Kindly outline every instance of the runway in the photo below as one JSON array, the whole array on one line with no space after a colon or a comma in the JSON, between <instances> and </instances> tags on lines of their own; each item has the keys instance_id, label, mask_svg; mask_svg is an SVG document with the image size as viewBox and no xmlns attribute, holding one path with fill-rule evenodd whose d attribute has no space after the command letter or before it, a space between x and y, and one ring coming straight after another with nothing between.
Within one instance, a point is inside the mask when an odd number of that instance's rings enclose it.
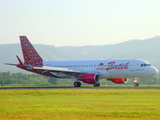
<instances>
[{"instance_id":1,"label":"runway","mask_svg":"<svg viewBox=\"0 0 160 120\"><path fill-rule=\"evenodd\" d=\"M145 86L141 87L0 87L1 91L3 88L3 90L8 89L160 89L160 87L153 87L149 86L143 87Z\"/></svg>"}]
</instances>

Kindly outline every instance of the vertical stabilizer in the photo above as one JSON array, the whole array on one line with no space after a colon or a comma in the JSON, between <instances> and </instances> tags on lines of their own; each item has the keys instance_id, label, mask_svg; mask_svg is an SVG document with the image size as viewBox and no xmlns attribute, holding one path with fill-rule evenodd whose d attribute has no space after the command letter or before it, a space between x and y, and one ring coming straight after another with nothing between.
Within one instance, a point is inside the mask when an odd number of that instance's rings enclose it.
<instances>
[{"instance_id":1,"label":"vertical stabilizer","mask_svg":"<svg viewBox=\"0 0 160 120\"><path fill-rule=\"evenodd\" d=\"M24 59L24 64L26 65L30 65L36 67L42 67L43 65L43 61L41 57L37 52L30 42L26 36L20 36L20 39L22 50L23 55Z\"/></svg>"}]
</instances>

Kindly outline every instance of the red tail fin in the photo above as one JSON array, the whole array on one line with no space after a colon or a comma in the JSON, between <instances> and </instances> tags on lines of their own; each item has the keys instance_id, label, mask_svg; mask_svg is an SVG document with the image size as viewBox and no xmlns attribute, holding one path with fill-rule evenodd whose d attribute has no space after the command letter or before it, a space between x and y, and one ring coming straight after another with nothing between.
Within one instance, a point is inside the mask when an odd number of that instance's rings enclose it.
<instances>
[{"instance_id":1,"label":"red tail fin","mask_svg":"<svg viewBox=\"0 0 160 120\"><path fill-rule=\"evenodd\" d=\"M27 65L31 65L35 67L42 67L43 65L43 61L41 57L34 48L26 36L20 36L20 38L22 50L23 55L24 59L24 64Z\"/></svg>"}]
</instances>

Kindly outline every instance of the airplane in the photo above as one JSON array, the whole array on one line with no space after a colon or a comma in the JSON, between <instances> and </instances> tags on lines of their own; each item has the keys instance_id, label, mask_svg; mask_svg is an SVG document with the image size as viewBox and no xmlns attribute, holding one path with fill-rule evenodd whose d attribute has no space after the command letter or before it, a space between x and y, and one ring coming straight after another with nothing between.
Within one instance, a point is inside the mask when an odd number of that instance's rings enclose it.
<instances>
[{"instance_id":1,"label":"airplane","mask_svg":"<svg viewBox=\"0 0 160 120\"><path fill-rule=\"evenodd\" d=\"M80 87L82 82L90 84L93 84L94 87L99 87L100 85L100 81L101 79L105 79L117 84L124 84L128 82L128 78L134 78L134 86L139 86L139 82L138 79L141 78L153 76L157 74L158 70L148 62L144 60L136 59L119 59L99 60L62 60L46 61L41 58L41 57L30 42L26 36L19 36L24 60L24 62L23 63L17 55L16 56L19 62L18 64L4 63L7 65L12 65L27 71L35 73L42 75L58 78L76 79L77 80L73 83L74 87Z\"/></svg>"}]
</instances>

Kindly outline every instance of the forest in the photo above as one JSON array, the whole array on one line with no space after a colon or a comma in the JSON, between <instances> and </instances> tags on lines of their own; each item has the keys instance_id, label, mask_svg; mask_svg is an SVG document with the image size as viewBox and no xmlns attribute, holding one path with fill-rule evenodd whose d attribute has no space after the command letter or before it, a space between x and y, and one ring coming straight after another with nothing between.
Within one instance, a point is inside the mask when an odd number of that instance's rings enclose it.
<instances>
[{"instance_id":1,"label":"forest","mask_svg":"<svg viewBox=\"0 0 160 120\"><path fill-rule=\"evenodd\" d=\"M32 74L18 73L12 73L8 71L6 72L0 72L0 86L16 85L27 86L43 86L60 85L73 85L74 81L76 80L74 79L61 79L50 77L48 77L36 74ZM146 78L141 78L139 79L139 83L143 85L159 85L160 83L160 76L159 74L157 75L152 77ZM102 84L100 85L115 85L115 83L113 83L104 79L102 79L100 83ZM128 85L132 85L133 83L133 79L130 78L127 84ZM86 83L81 83L84 84Z\"/></svg>"}]
</instances>

